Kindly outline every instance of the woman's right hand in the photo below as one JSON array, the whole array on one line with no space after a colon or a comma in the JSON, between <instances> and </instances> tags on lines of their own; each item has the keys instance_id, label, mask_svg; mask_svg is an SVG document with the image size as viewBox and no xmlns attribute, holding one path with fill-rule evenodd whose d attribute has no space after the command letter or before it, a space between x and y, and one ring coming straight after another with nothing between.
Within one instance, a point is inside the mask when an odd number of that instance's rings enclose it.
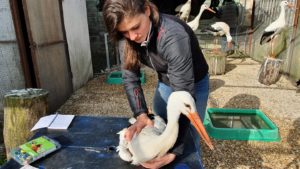
<instances>
[{"instance_id":1,"label":"woman's right hand","mask_svg":"<svg viewBox=\"0 0 300 169\"><path fill-rule=\"evenodd\" d=\"M153 126L153 122L148 116L146 113L143 113L139 115L136 119L137 119L135 123L129 127L128 127L126 132L124 136L125 138L125 140L129 141L127 142L131 141L132 137L136 134L139 134L142 129L147 126Z\"/></svg>"}]
</instances>

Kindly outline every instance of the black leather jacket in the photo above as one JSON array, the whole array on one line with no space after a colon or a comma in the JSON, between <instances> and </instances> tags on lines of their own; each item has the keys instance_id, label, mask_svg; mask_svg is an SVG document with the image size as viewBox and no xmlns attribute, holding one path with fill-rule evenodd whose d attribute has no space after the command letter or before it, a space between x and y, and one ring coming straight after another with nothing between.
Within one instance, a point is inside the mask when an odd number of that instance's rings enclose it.
<instances>
[{"instance_id":1,"label":"black leather jacket","mask_svg":"<svg viewBox=\"0 0 300 169\"><path fill-rule=\"evenodd\" d=\"M141 63L152 68L157 72L159 80L160 81L172 87L174 91L187 91L194 95L194 82L197 82L203 78L208 72L208 67L198 43L197 37L189 26L177 18L171 15L161 14L160 17L160 22L158 27L152 27L150 41L146 47L141 47L138 43L136 47L139 51ZM148 112L145 100L139 79L140 75L139 71L136 72L123 69L123 75L124 85L131 108L135 116L137 116L143 112ZM124 55L124 41L120 41L119 46L119 50L121 61L123 61Z\"/></svg>"},{"instance_id":2,"label":"black leather jacket","mask_svg":"<svg viewBox=\"0 0 300 169\"><path fill-rule=\"evenodd\" d=\"M139 43L135 46L139 54L141 63L154 69L158 75L159 81L164 83L172 87L174 91L187 91L194 95L194 83L197 82L206 76L208 72L208 67L201 50L197 38L191 28L186 24L177 18L171 15L161 14L160 17L160 21L158 27L152 27L151 32L150 40L146 47L141 47ZM135 117L143 113L148 113L147 107L140 81L140 70L132 71L123 69L123 76L124 86L130 105ZM184 148L184 136L187 132L189 121L185 116L181 116L179 123L180 124L178 138L174 146L170 151L178 155L182 155ZM121 40L119 44L119 51L122 63L124 59L124 40Z\"/></svg>"}]
</instances>

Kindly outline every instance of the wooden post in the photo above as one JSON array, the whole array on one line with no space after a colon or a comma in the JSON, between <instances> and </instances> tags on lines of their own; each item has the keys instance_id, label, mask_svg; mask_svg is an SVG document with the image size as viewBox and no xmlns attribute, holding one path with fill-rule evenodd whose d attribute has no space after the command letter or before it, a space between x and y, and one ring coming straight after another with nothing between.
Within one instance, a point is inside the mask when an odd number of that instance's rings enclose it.
<instances>
[{"instance_id":1,"label":"wooden post","mask_svg":"<svg viewBox=\"0 0 300 169\"><path fill-rule=\"evenodd\" d=\"M29 89L13 90L7 93L4 97L4 120L3 135L7 158L8 159L10 158L10 154L11 149L16 147L26 142L29 138L33 136L33 133L30 132L30 130L39 119L47 114L48 108L48 91L41 89L35 89L31 88Z\"/></svg>"},{"instance_id":2,"label":"wooden post","mask_svg":"<svg viewBox=\"0 0 300 169\"><path fill-rule=\"evenodd\" d=\"M268 85L274 84L279 80L280 76L280 72L283 61L282 60L270 57L266 57L268 58L265 58L260 68L258 76L258 81L263 84Z\"/></svg>"},{"instance_id":3,"label":"wooden post","mask_svg":"<svg viewBox=\"0 0 300 169\"><path fill-rule=\"evenodd\" d=\"M225 73L226 60L226 56L225 54L220 52L216 53L214 52L206 51L204 54L206 60L209 66L209 71L210 75L220 75Z\"/></svg>"}]
</instances>

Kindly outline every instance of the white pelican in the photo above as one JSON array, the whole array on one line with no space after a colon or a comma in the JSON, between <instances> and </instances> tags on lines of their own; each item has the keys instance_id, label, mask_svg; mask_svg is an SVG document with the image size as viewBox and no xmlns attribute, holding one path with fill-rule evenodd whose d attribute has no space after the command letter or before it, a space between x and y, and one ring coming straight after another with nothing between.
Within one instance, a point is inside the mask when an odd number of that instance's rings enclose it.
<instances>
[{"instance_id":1,"label":"white pelican","mask_svg":"<svg viewBox=\"0 0 300 169\"><path fill-rule=\"evenodd\" d=\"M208 10L214 13L216 13L215 11L210 8L205 4L202 4L200 8L200 10L197 16L191 21L187 23L192 29L193 31L197 30L199 25L199 21L203 12L205 11L203 10Z\"/></svg>"},{"instance_id":2,"label":"white pelican","mask_svg":"<svg viewBox=\"0 0 300 169\"><path fill-rule=\"evenodd\" d=\"M179 18L184 21L187 22L191 11L191 0L187 0L187 2L176 7L175 10L177 13L178 11Z\"/></svg>"},{"instance_id":3,"label":"white pelican","mask_svg":"<svg viewBox=\"0 0 300 169\"><path fill-rule=\"evenodd\" d=\"M228 24L224 22L215 22L214 24L210 25L211 26L207 28L202 31L207 32L215 36L221 36L225 35L226 37L227 44L227 48L230 49L232 48L232 44L236 44L235 43L232 39L233 39L230 33L230 28Z\"/></svg>"},{"instance_id":4,"label":"white pelican","mask_svg":"<svg viewBox=\"0 0 300 169\"><path fill-rule=\"evenodd\" d=\"M119 146L117 146L117 150L119 153L120 158L125 161L129 161L128 162L132 161L132 155L129 150L128 147L128 143L125 139L125 133L127 129L126 127L116 134L119 134ZM154 116L150 119L153 119L154 123L153 130L155 132L159 135L165 130L166 126L166 124L164 120L159 116L153 115ZM134 124L136 120L135 118L130 118L129 121L130 124ZM137 164L133 162L133 164L137 165Z\"/></svg>"},{"instance_id":5,"label":"white pelican","mask_svg":"<svg viewBox=\"0 0 300 169\"><path fill-rule=\"evenodd\" d=\"M272 47L272 41L275 37L277 35L284 29L286 25L285 16L285 11L286 7L293 8L293 4L288 2L288 1L285 0L280 2L281 11L279 17L273 22L266 27L263 33L261 38L260 43L262 45L270 41L271 41L271 49ZM270 55L273 55L273 50L272 48L272 54Z\"/></svg>"},{"instance_id":6,"label":"white pelican","mask_svg":"<svg viewBox=\"0 0 300 169\"><path fill-rule=\"evenodd\" d=\"M193 98L188 92L182 91L176 91L171 94L168 100L167 109L167 116L168 122L166 126L164 131L161 131L155 127L145 127L138 135L134 136L130 142L127 142L124 138L124 133L126 132L126 128L120 131L120 143L117 149L119 152L119 156L125 161L131 162L132 164L137 165L146 162L155 158L160 157L166 154L170 148L172 148L177 140L179 127L178 121L181 114L187 116L195 127L210 149L214 149L212 143L196 111L195 103Z\"/></svg>"}]
</instances>

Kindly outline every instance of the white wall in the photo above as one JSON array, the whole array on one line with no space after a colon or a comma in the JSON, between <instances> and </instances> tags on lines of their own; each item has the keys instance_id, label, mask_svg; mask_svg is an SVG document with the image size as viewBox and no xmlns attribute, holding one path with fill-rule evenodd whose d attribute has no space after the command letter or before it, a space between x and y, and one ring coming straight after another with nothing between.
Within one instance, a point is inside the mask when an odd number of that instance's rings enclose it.
<instances>
[{"instance_id":1,"label":"white wall","mask_svg":"<svg viewBox=\"0 0 300 169\"><path fill-rule=\"evenodd\" d=\"M64 22L65 26L69 52L71 70L73 77L72 82L73 80L73 86L74 90L76 90L86 83L93 75L90 45L87 17L86 4L86 0L64 0L63 3Z\"/></svg>"}]
</instances>

